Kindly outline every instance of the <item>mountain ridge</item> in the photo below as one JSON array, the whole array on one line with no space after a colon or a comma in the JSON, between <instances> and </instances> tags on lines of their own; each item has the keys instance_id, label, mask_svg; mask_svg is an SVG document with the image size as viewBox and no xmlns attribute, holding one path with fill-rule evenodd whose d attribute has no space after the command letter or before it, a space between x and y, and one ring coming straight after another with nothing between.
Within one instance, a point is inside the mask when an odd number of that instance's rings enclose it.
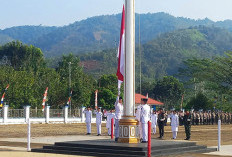
<instances>
[{"instance_id":1,"label":"mountain ridge","mask_svg":"<svg viewBox=\"0 0 232 157\"><path fill-rule=\"evenodd\" d=\"M27 44L31 44L42 49L46 57L60 56L63 54L69 53L71 52L75 54L88 53L86 52L99 51L117 47L118 43L120 27L121 18L121 14L114 14L112 15L107 15L97 16L85 19L86 20L77 21L71 24L62 27L30 26L24 26L14 27L2 30L0 30L0 43L3 44L10 41L15 40L19 40ZM141 42L145 43L156 38L163 33L171 32L179 29L183 29L200 25L225 28L232 32L232 20L228 20L215 22L207 18L206 19L196 20L188 18L180 17L175 17L171 15L166 13L161 12L159 13L154 13L140 14L140 19ZM136 41L138 44L138 39L139 25L138 21L139 15L136 13Z\"/></svg>"},{"instance_id":2,"label":"mountain ridge","mask_svg":"<svg viewBox=\"0 0 232 157\"><path fill-rule=\"evenodd\" d=\"M170 75L175 75L178 73L178 69L184 66L182 61L192 58L211 58L215 56L222 56L227 51L232 51L232 33L227 30L216 27L210 27L201 26L178 30L171 32L165 33L161 35L155 39L146 43L141 45L141 56L142 78L145 81L150 81L162 78L163 76ZM116 53L116 49L110 49L98 52L94 52L80 55L81 63L84 68L85 72L94 76L94 77L98 77L104 74L109 74L116 73L117 62ZM136 82L139 82L139 67L140 63L139 50L136 46L135 66L136 74Z\"/></svg>"}]
</instances>

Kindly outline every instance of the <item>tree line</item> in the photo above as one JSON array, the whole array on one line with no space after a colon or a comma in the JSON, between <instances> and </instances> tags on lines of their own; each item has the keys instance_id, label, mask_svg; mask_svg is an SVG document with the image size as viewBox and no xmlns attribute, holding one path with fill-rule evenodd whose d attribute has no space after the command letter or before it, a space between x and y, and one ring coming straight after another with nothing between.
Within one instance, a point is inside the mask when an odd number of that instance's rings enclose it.
<instances>
[{"instance_id":1,"label":"tree line","mask_svg":"<svg viewBox=\"0 0 232 157\"><path fill-rule=\"evenodd\" d=\"M117 78L115 74L104 74L97 77L85 73L79 57L72 54L63 55L60 60L49 60L57 64L52 67L49 66L50 63L45 59L41 50L31 45L25 45L18 41L14 41L0 47L0 90L3 92L8 83L10 86L5 97L6 102L13 108L21 108L25 105L30 105L34 108L42 108L43 91L48 87L48 97L47 104L54 108L60 108L66 105L71 89L72 91L72 108L77 108L83 106L94 106L94 94L95 90L99 90L98 97L98 105L106 109L111 109L113 107L117 93ZM146 80L142 80L141 91L145 96L148 93L151 98L164 102L167 109L175 108L180 109L181 102L185 109L206 110L213 110L217 109L227 111L232 111L231 100L232 74L231 70L232 64L232 52L228 52L223 56L206 59L193 58L184 61L184 66L179 69L178 75L172 76L165 76L159 79ZM140 89L137 85L136 93L140 93ZM71 73L71 86L68 79Z\"/></svg>"}]
</instances>

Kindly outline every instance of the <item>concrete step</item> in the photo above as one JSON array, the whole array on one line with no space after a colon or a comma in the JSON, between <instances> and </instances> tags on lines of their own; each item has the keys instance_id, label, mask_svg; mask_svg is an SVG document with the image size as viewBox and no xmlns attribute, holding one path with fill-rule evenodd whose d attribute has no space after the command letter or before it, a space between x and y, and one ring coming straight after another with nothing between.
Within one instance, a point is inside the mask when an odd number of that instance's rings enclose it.
<instances>
[{"instance_id":1,"label":"concrete step","mask_svg":"<svg viewBox=\"0 0 232 157\"><path fill-rule=\"evenodd\" d=\"M121 150L117 149L104 149L104 147L99 148L87 147L77 147L63 146L59 146L53 145L55 146L44 146L43 149L53 150L57 150L72 151L88 152L99 153L103 153L101 152L112 154L123 154L128 155L128 151L129 153L129 155L138 155L142 156L146 155L146 151L134 151L122 149Z\"/></svg>"},{"instance_id":2,"label":"concrete step","mask_svg":"<svg viewBox=\"0 0 232 157\"><path fill-rule=\"evenodd\" d=\"M90 156L113 157L128 157L147 156L147 143L130 144L126 143L117 143L113 141L109 140L93 140L91 141L78 141L64 142L60 142L56 143L53 145L44 146L43 149L32 149L33 152L55 153L59 154L80 155ZM216 149L209 149L205 146L198 146L195 142L175 141L158 140L154 139L151 144L152 144L152 156L159 156L176 154L191 153L203 153L212 151L216 151Z\"/></svg>"},{"instance_id":3,"label":"concrete step","mask_svg":"<svg viewBox=\"0 0 232 157\"><path fill-rule=\"evenodd\" d=\"M103 157L134 157L138 157L147 156L147 154L143 155L135 155L121 154L103 153L88 152L74 151L61 150L45 149L33 149L32 152L45 153L61 154L76 155L92 156ZM216 149L208 148L202 148L204 149L191 150L187 150L175 152L168 152L156 153L152 152L152 156L156 157L157 156L163 156L179 154L184 154L201 153L205 153L209 152L216 151Z\"/></svg>"},{"instance_id":4,"label":"concrete step","mask_svg":"<svg viewBox=\"0 0 232 157\"><path fill-rule=\"evenodd\" d=\"M193 151L202 150L208 148L205 146L188 146L186 147L182 147L172 148L160 149L156 150L152 150L151 153L155 155L157 154L160 155L165 153L165 154L180 153L184 152L185 151Z\"/></svg>"},{"instance_id":5,"label":"concrete step","mask_svg":"<svg viewBox=\"0 0 232 157\"><path fill-rule=\"evenodd\" d=\"M186 154L186 156L189 156L189 154L200 153L207 153L216 151L218 149L212 148L214 149L210 148L206 148L204 149L190 150L184 150L180 152L164 152L160 154L156 153L158 154L154 154L154 152L152 155L153 157L162 156L160 157L164 156L164 157L168 155L173 155L182 154Z\"/></svg>"},{"instance_id":6,"label":"concrete step","mask_svg":"<svg viewBox=\"0 0 232 157\"><path fill-rule=\"evenodd\" d=\"M120 145L120 143L115 143L113 142L109 144L96 143L87 142L83 143L83 142L78 143L72 142L59 142L55 143L55 146L59 146L74 147L81 147L86 148L86 147L90 148L94 148L101 149L103 146L105 150L106 149L123 150L138 151L146 151L147 149L147 143L134 144L124 144ZM155 145L152 142L152 149L160 149L158 150L169 148L175 148L192 146L196 146L196 143L194 142L189 142L169 141L157 140ZM166 143L165 145L162 143Z\"/></svg>"},{"instance_id":7,"label":"concrete step","mask_svg":"<svg viewBox=\"0 0 232 157\"><path fill-rule=\"evenodd\" d=\"M89 152L73 151L62 150L46 149L32 149L32 152L45 153L61 154L74 155L92 156L101 157L141 157L144 155L136 155L120 154L104 153Z\"/></svg>"}]
</instances>

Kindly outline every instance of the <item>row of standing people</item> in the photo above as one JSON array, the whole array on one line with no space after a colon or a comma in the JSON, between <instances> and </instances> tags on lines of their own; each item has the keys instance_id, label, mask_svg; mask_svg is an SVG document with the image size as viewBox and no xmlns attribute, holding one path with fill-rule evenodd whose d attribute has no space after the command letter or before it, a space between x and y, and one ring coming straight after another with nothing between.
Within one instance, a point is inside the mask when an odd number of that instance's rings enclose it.
<instances>
[{"instance_id":1,"label":"row of standing people","mask_svg":"<svg viewBox=\"0 0 232 157\"><path fill-rule=\"evenodd\" d=\"M157 115L156 111L154 111L151 115L150 106L147 105L147 98L142 98L141 101L141 105L138 106L136 110L136 118L139 122L139 133L141 140L142 143L147 143L148 139L148 121L151 121L152 123L152 127L154 135L156 132L156 128L157 124L159 128L159 134L161 135L158 137L162 139L164 135L164 128L166 121L167 123L167 118L163 109L160 109L160 110ZM179 118L176 111L175 112L174 110L172 114L170 114L171 124L171 128L173 135L173 139L176 139L178 130L179 122ZM188 110L186 112L183 118L184 123L185 127L186 136L185 140L189 140L190 139L191 131L191 115Z\"/></svg>"},{"instance_id":2,"label":"row of standing people","mask_svg":"<svg viewBox=\"0 0 232 157\"><path fill-rule=\"evenodd\" d=\"M147 142L148 132L148 126L147 124L151 119L153 132L155 135L156 131L156 127L158 124L159 130L160 138L163 138L164 134L164 126L166 125L167 119L169 116L171 120L171 127L173 134L173 139L176 139L179 125L185 125L186 139L186 140L190 139L191 131L191 125L193 120L194 122L194 118L192 118L192 113L191 115L188 111L184 113L182 112L177 112L173 111L173 113L169 114L165 113L161 108L158 112L154 111L151 115L150 112L150 106L147 105L147 100L146 98L141 100L141 105L138 106L136 112L136 118L139 122L139 127L140 129L139 134L142 142ZM118 96L115 103L115 112L114 114L112 110L106 114L107 118L106 126L108 130L108 135L111 135L111 120L113 117L115 124L115 128L114 132L115 136L115 141L117 141L119 136L119 121L121 118L123 114L123 109L122 98ZM94 112L96 115L97 136L101 135L101 129L102 117L103 115L100 108L95 108L97 109ZM87 109L82 112L86 114L86 118L87 134L91 134L91 126L92 112L89 106ZM193 116L195 116L194 113Z\"/></svg>"},{"instance_id":3,"label":"row of standing people","mask_svg":"<svg viewBox=\"0 0 232 157\"><path fill-rule=\"evenodd\" d=\"M123 112L122 98L118 96L115 103L115 113L113 113L113 110L109 110L111 111L106 113L107 118L106 127L108 130L108 135L111 135L111 120L113 117L114 121L114 126L115 141L117 141L119 136L119 120L121 119ZM90 107L88 107L82 112L84 113L86 118L85 119L86 127L87 131L87 135L90 135L91 133L91 129L92 115L92 111ZM97 108L96 106L96 111L95 109L94 114L96 114L96 120L97 132L97 136L100 136L101 134L101 128L103 113L101 112L101 108Z\"/></svg>"},{"instance_id":4,"label":"row of standing people","mask_svg":"<svg viewBox=\"0 0 232 157\"><path fill-rule=\"evenodd\" d=\"M223 112L210 112L212 111L206 112L207 111L203 112L198 112L196 111L191 113L192 121L192 125L212 125L217 124L219 119L221 120L222 124L232 124L232 115L231 113ZM181 121L182 117L182 114L180 114L180 122L183 122Z\"/></svg>"},{"instance_id":5,"label":"row of standing people","mask_svg":"<svg viewBox=\"0 0 232 157\"><path fill-rule=\"evenodd\" d=\"M173 135L172 139L176 139L179 125L179 117L177 112L176 111L172 111L172 113L168 114L166 114L161 108L158 112L154 111L153 112L151 115L149 115L150 111L150 107L147 105L146 104L146 101L142 101L142 103L140 104L145 104L145 105L140 105L137 107L136 114L136 118L140 123L139 127L140 133L140 137L145 143L147 140L147 133L148 133L146 128L148 120L149 121L151 121L152 129L152 133L155 134L156 132L156 128L158 125L159 131L159 138L161 138L161 140L164 136L164 126L166 125L168 116L170 118L171 130ZM185 140L189 140L191 135L191 115L189 111L186 111L183 117L183 123L185 127L185 130L186 136ZM146 109L148 114L144 114L144 109ZM143 117L145 116L146 121L142 120L145 118L141 118L141 116Z\"/></svg>"}]
</instances>

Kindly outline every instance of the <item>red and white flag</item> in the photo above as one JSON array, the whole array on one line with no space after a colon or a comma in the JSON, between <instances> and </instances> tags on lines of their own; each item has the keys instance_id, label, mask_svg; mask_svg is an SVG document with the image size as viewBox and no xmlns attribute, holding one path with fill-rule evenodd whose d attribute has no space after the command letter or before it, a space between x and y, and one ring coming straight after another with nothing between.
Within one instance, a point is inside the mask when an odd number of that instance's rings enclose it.
<instances>
[{"instance_id":1,"label":"red and white flag","mask_svg":"<svg viewBox=\"0 0 232 157\"><path fill-rule=\"evenodd\" d=\"M2 95L0 107L3 107L3 104L5 96L6 93L8 88L9 88L9 84L8 84L4 91L3 95Z\"/></svg>"},{"instance_id":2,"label":"red and white flag","mask_svg":"<svg viewBox=\"0 0 232 157\"><path fill-rule=\"evenodd\" d=\"M67 103L67 105L69 105L70 107L71 103L72 91L71 89Z\"/></svg>"},{"instance_id":3,"label":"red and white flag","mask_svg":"<svg viewBox=\"0 0 232 157\"><path fill-rule=\"evenodd\" d=\"M42 111L44 111L46 100L47 102L47 95L48 87L47 87L44 94L42 106Z\"/></svg>"},{"instance_id":4,"label":"red and white flag","mask_svg":"<svg viewBox=\"0 0 232 157\"><path fill-rule=\"evenodd\" d=\"M123 7L121 23L120 40L118 51L117 58L118 56L118 65L117 69L118 85L118 90L120 94L121 83L123 82L124 78L124 72L125 56L125 9L123 4Z\"/></svg>"},{"instance_id":5,"label":"red and white flag","mask_svg":"<svg viewBox=\"0 0 232 157\"><path fill-rule=\"evenodd\" d=\"M97 108L98 104L98 90L96 90L95 93L95 108Z\"/></svg>"}]
</instances>

